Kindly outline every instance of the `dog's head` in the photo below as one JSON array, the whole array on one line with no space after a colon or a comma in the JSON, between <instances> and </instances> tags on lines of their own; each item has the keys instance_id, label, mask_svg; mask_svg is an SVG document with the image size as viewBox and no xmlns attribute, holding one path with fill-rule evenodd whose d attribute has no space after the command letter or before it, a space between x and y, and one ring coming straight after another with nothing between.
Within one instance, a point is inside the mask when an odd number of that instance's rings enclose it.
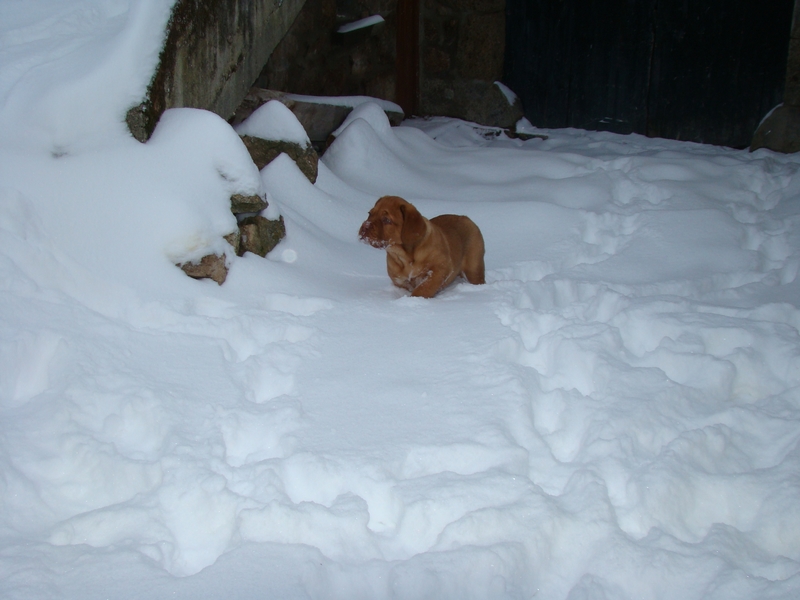
<instances>
[{"instance_id":1,"label":"dog's head","mask_svg":"<svg viewBox=\"0 0 800 600\"><path fill-rule=\"evenodd\" d=\"M368 218L362 225L359 232L360 239L376 248L384 248L401 244L405 250L410 253L414 247L423 237L426 229L425 220L414 206L402 198L394 196L384 196L377 201L375 205L369 212Z\"/></svg>"}]
</instances>

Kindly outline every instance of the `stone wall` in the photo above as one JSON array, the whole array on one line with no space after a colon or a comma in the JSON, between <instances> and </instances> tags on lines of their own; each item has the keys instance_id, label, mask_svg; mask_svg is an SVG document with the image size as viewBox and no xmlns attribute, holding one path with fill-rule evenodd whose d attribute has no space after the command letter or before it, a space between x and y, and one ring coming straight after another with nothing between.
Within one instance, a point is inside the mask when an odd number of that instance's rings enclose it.
<instances>
[{"instance_id":1,"label":"stone wall","mask_svg":"<svg viewBox=\"0 0 800 600\"><path fill-rule=\"evenodd\" d=\"M395 20L397 0L307 0L306 5L270 57L255 83L256 87L293 93L320 96L344 96L365 95L395 101L395 43L396 29ZM336 33L340 26L374 15L380 15L385 22L345 34Z\"/></svg>"},{"instance_id":2,"label":"stone wall","mask_svg":"<svg viewBox=\"0 0 800 600\"><path fill-rule=\"evenodd\" d=\"M180 107L203 108L214 112L226 119L233 115L275 48L289 29L307 0L178 0L174 6L157 69L142 103L128 111L127 121L132 134L141 141L148 139L165 109Z\"/></svg>"},{"instance_id":3,"label":"stone wall","mask_svg":"<svg viewBox=\"0 0 800 600\"><path fill-rule=\"evenodd\" d=\"M419 23L409 25L419 29L419 81L417 102L405 102L417 106L417 114L450 116L493 126L512 127L522 115L521 106L511 106L495 83L503 76L505 37L505 0L308 0L292 27L273 53L256 83L256 87L300 94L323 96L365 95L398 102L397 74L398 56L398 10L404 6L409 14L416 14L419 5ZM341 25L372 15L381 15L386 22L368 29L344 35L335 33Z\"/></svg>"},{"instance_id":4,"label":"stone wall","mask_svg":"<svg viewBox=\"0 0 800 600\"><path fill-rule=\"evenodd\" d=\"M420 110L422 114L456 117L484 124L511 128L521 116L521 110L511 111L503 93L493 84L501 79L503 74L505 43L505 0L421 0L421 29Z\"/></svg>"}]
</instances>

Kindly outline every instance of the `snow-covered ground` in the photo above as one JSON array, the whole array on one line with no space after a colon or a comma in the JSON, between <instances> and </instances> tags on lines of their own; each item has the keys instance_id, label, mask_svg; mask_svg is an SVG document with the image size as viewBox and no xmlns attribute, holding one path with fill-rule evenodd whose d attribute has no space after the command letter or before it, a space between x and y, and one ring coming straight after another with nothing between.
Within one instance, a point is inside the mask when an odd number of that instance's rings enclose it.
<instances>
[{"instance_id":1,"label":"snow-covered ground","mask_svg":"<svg viewBox=\"0 0 800 600\"><path fill-rule=\"evenodd\" d=\"M235 132L215 115L188 109L167 112L151 141L143 145L129 137L122 121L129 102L144 90L161 40L151 32L169 13L167 0L0 0L0 597L7 599L169 598L502 599L589 600L796 599L800 587L800 157L582 131L543 131L550 139L512 140L452 119L412 120L393 130L376 105L361 105L322 160L318 182L312 186L285 155L257 174ZM469 215L482 229L487 245L487 284L458 284L431 300L412 299L389 284L383 253L357 241L358 227L379 195L404 195L427 216L450 212ZM173 263L226 247L219 237L235 227L228 196L261 190L286 221L287 237L267 258L231 256L227 283L189 280Z\"/></svg>"}]
</instances>

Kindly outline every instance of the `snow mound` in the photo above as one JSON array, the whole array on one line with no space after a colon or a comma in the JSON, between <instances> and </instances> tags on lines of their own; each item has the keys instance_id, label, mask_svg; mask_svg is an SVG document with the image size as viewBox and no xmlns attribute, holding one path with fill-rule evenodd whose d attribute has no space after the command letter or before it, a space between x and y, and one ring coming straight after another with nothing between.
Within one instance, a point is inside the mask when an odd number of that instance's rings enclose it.
<instances>
[{"instance_id":1,"label":"snow mound","mask_svg":"<svg viewBox=\"0 0 800 600\"><path fill-rule=\"evenodd\" d=\"M310 141L303 127L288 107L276 100L271 100L258 108L244 121L235 128L240 135L247 135L269 140L289 141L305 147L310 145Z\"/></svg>"}]
</instances>

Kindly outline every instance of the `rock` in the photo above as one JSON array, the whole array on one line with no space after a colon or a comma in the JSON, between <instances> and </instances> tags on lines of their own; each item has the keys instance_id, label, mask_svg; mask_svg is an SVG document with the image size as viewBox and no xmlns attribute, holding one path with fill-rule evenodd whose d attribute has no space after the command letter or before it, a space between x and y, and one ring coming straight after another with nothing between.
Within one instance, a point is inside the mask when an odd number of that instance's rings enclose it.
<instances>
[{"instance_id":1,"label":"rock","mask_svg":"<svg viewBox=\"0 0 800 600\"><path fill-rule=\"evenodd\" d=\"M269 220L259 215L260 216L247 217L240 222L239 226L241 237L240 255L247 251L251 252L264 258L280 241L285 235L285 225L282 217L277 220Z\"/></svg>"},{"instance_id":2,"label":"rock","mask_svg":"<svg viewBox=\"0 0 800 600\"><path fill-rule=\"evenodd\" d=\"M220 285L226 280L228 269L226 263L226 258L225 254L220 256L213 254L204 256L198 263L193 262L183 263L178 265L187 275L195 279L211 279Z\"/></svg>"},{"instance_id":3,"label":"rock","mask_svg":"<svg viewBox=\"0 0 800 600\"><path fill-rule=\"evenodd\" d=\"M253 195L247 196L239 194L235 194L231 196L231 211L235 214L239 214L258 213L267 208L268 204L264 198L258 195Z\"/></svg>"},{"instance_id":4,"label":"rock","mask_svg":"<svg viewBox=\"0 0 800 600\"><path fill-rule=\"evenodd\" d=\"M338 128L352 110L353 107L320 103L298 102L292 102L290 108L305 129L313 145L320 146L327 140L330 133Z\"/></svg>"},{"instance_id":5,"label":"rock","mask_svg":"<svg viewBox=\"0 0 800 600\"><path fill-rule=\"evenodd\" d=\"M272 100L277 100L288 106L286 99L287 94L285 92L253 87L250 89L230 120L230 124L235 127L244 121L257 109L264 104Z\"/></svg>"},{"instance_id":6,"label":"rock","mask_svg":"<svg viewBox=\"0 0 800 600\"><path fill-rule=\"evenodd\" d=\"M296 143L278 140L267 140L250 136L242 136L242 139L259 171L283 152L295 161L300 169L313 185L316 181L318 170L318 155L312 146L302 147Z\"/></svg>"},{"instance_id":7,"label":"rock","mask_svg":"<svg viewBox=\"0 0 800 600\"><path fill-rule=\"evenodd\" d=\"M521 103L517 98L512 105L499 87L492 82L476 80L467 81L461 80L444 80L430 79L424 83L428 105L423 108L425 113L457 118L487 126L506 129L513 128L524 115Z\"/></svg>"},{"instance_id":8,"label":"rock","mask_svg":"<svg viewBox=\"0 0 800 600\"><path fill-rule=\"evenodd\" d=\"M510 128L504 130L505 134L512 139L519 139L523 141L527 141L533 139L549 140L549 136L545 134L531 133L525 133L516 131L516 128Z\"/></svg>"},{"instance_id":9,"label":"rock","mask_svg":"<svg viewBox=\"0 0 800 600\"><path fill-rule=\"evenodd\" d=\"M760 124L755 133L749 151L765 148L782 153L792 153L800 151L800 107L781 105L772 111Z\"/></svg>"},{"instance_id":10,"label":"rock","mask_svg":"<svg viewBox=\"0 0 800 600\"><path fill-rule=\"evenodd\" d=\"M244 218L240 221L238 230L224 236L225 240L232 246L236 254L240 256L249 251L262 257L266 256L280 241L285 235L285 225L282 217L277 220L270 220L259 215ZM226 280L228 271L225 254L219 255L212 254L202 257L199 261L182 263L177 265L189 276L195 279L211 279L220 285Z\"/></svg>"},{"instance_id":11,"label":"rock","mask_svg":"<svg viewBox=\"0 0 800 600\"><path fill-rule=\"evenodd\" d=\"M228 234L222 237L233 247L235 254L240 256L243 252L241 249L241 233L239 229Z\"/></svg>"},{"instance_id":12,"label":"rock","mask_svg":"<svg viewBox=\"0 0 800 600\"><path fill-rule=\"evenodd\" d=\"M788 51L784 90L784 99L783 103L771 111L762 121L757 128L753 136L750 147L750 151L764 148L783 153L792 153L800 151L800 3L795 3L792 21Z\"/></svg>"}]
</instances>

